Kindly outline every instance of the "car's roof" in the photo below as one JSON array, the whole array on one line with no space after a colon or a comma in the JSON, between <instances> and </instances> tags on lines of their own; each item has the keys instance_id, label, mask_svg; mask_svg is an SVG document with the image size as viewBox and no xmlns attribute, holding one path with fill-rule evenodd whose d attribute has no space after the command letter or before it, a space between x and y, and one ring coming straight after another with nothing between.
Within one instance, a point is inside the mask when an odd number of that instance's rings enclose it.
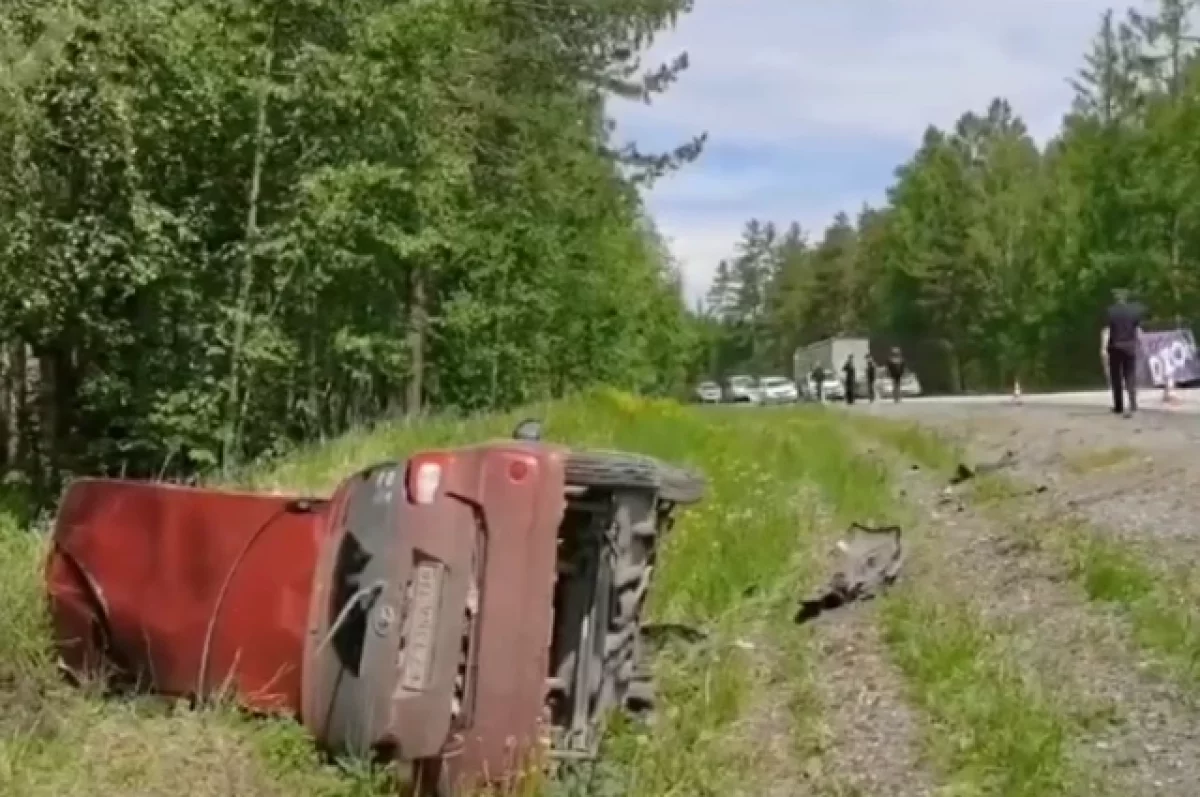
<instances>
[{"instance_id":1,"label":"car's roof","mask_svg":"<svg viewBox=\"0 0 1200 797\"><path fill-rule=\"evenodd\" d=\"M763 383L778 384L786 383L790 381L787 377L779 376L769 376L765 377L761 380Z\"/></svg>"}]
</instances>

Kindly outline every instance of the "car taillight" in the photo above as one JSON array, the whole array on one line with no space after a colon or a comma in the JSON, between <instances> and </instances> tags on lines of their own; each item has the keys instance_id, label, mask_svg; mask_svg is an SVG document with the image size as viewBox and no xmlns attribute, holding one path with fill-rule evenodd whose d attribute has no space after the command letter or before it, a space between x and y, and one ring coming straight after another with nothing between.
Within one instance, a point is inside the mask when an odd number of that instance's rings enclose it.
<instances>
[{"instance_id":1,"label":"car taillight","mask_svg":"<svg viewBox=\"0 0 1200 797\"><path fill-rule=\"evenodd\" d=\"M411 459L408 464L407 483L407 490L409 501L416 504L424 505L433 503L440 488L444 472L450 460L449 456L444 454L421 454Z\"/></svg>"}]
</instances>

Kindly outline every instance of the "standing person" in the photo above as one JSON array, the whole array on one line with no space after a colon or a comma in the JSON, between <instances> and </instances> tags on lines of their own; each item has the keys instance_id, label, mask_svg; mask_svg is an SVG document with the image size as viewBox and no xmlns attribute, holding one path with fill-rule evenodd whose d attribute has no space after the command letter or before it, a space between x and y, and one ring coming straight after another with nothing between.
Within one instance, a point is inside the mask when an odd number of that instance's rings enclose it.
<instances>
[{"instance_id":1,"label":"standing person","mask_svg":"<svg viewBox=\"0 0 1200 797\"><path fill-rule=\"evenodd\" d=\"M1107 351L1109 336L1109 329L1106 324L1101 331L1100 358L1105 377L1106 384L1111 391L1111 376Z\"/></svg>"},{"instance_id":2,"label":"standing person","mask_svg":"<svg viewBox=\"0 0 1200 797\"><path fill-rule=\"evenodd\" d=\"M905 362L900 347L892 347L887 366L888 374L892 381L893 402L899 403L901 398L901 384L905 371Z\"/></svg>"},{"instance_id":3,"label":"standing person","mask_svg":"<svg viewBox=\"0 0 1200 797\"><path fill-rule=\"evenodd\" d=\"M856 373L856 368L853 355L851 353L847 358L843 367L843 371L845 378L845 399L846 403L851 405L855 403Z\"/></svg>"},{"instance_id":4,"label":"standing person","mask_svg":"<svg viewBox=\"0 0 1200 797\"><path fill-rule=\"evenodd\" d=\"M872 356L868 353L865 360L865 371L867 391L869 400L873 404L876 400L876 380L877 372L876 365Z\"/></svg>"},{"instance_id":5,"label":"standing person","mask_svg":"<svg viewBox=\"0 0 1200 797\"><path fill-rule=\"evenodd\" d=\"M1107 337L1106 346L1109 376L1113 401L1113 413L1129 418L1137 409L1137 390L1136 377L1137 359L1144 309L1139 303L1129 301L1129 295L1126 289L1113 290L1114 303L1107 310L1107 323L1105 331ZM1124 393L1128 393L1128 407L1124 403Z\"/></svg>"},{"instance_id":6,"label":"standing person","mask_svg":"<svg viewBox=\"0 0 1200 797\"><path fill-rule=\"evenodd\" d=\"M813 381L818 402L824 403L824 383L826 374L822 365L818 363L811 372L811 378Z\"/></svg>"}]
</instances>

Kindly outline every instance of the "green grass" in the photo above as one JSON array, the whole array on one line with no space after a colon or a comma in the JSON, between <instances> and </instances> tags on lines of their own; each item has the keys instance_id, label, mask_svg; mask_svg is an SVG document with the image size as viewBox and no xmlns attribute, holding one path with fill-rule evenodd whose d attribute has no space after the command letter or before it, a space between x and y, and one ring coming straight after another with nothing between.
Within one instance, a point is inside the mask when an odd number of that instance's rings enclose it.
<instances>
[{"instance_id":1,"label":"green grass","mask_svg":"<svg viewBox=\"0 0 1200 797\"><path fill-rule=\"evenodd\" d=\"M947 794L1037 797L1072 793L1076 783L1068 757L1068 743L1074 729L1071 723L1043 693L1044 686L1026 677L1007 647L1005 629L986 626L971 610L926 585L907 586L884 605L884 634L897 662L911 685L918 703L928 711L934 721L929 740L934 758L949 775Z\"/></svg>"},{"instance_id":2,"label":"green grass","mask_svg":"<svg viewBox=\"0 0 1200 797\"><path fill-rule=\"evenodd\" d=\"M710 631L710 643L666 655L657 665L664 711L651 733L632 727L614 735L601 781L608 792L627 795L716 794L746 782L752 758L746 749L726 742L759 684L746 652L734 643L771 608L767 599L795 574L797 555L813 532L812 492L804 485L818 483L837 499L842 514L871 510L878 487L846 463L836 417L831 413L704 411L602 391L523 412L461 419L433 418L414 424L384 425L311 447L242 475L237 487L320 494L357 468L418 449L508 435L517 419L535 414L545 419L548 438L583 445L622 448L650 453L704 470L710 481L710 494L702 504L683 512L662 553L650 612L658 619L700 624ZM297 797L363 797L386 794L393 787L381 773L323 762L300 730L285 721L253 721L226 707L194 711L153 701L110 701L62 685L54 673L42 600L41 567L45 552L43 539L9 524L0 531L0 793L37 797L112 794L173 797L184 783L191 797L286 795Z\"/></svg>"},{"instance_id":3,"label":"green grass","mask_svg":"<svg viewBox=\"0 0 1200 797\"><path fill-rule=\"evenodd\" d=\"M855 416L851 421L854 428L874 439L902 453L920 466L931 470L947 471L962 460L962 450L949 439L914 422L867 416Z\"/></svg>"},{"instance_id":4,"label":"green grass","mask_svg":"<svg viewBox=\"0 0 1200 797\"><path fill-rule=\"evenodd\" d=\"M1127 446L1119 446L1106 448L1087 448L1068 453L1064 457L1064 463L1066 470L1075 475L1082 476L1099 471L1108 470L1132 460L1137 454L1136 450Z\"/></svg>"}]
</instances>

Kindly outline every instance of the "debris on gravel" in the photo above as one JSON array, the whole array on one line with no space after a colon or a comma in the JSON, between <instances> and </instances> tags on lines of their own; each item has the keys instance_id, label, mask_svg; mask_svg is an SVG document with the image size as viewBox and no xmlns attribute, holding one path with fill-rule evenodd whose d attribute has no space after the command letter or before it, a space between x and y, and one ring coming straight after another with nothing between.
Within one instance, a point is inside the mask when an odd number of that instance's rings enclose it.
<instances>
[{"instance_id":1,"label":"debris on gravel","mask_svg":"<svg viewBox=\"0 0 1200 797\"><path fill-rule=\"evenodd\" d=\"M1010 630L1026 675L1052 691L1055 703L1072 716L1075 741L1071 754L1080 767L1120 795L1192 795L1200 778L1200 714L1190 693L1160 676L1133 642L1128 624L1117 614L1092 601L1069 578L1064 562L1042 550L1036 537L1015 530L1026 519L1006 502L1003 518L990 517L962 500L947 501L946 490L926 472L901 467L906 493L934 523L938 544L921 549L941 561L932 567L948 590L970 596L989 618ZM1113 489L1113 483L1142 484L1130 474L1138 464L1158 476L1184 466L1171 418L1120 427L1103 419L1066 413L975 411L908 416L943 433L950 432L968 448L971 459L986 460L1003 451L1018 481L1036 483L1032 504L1043 512L1055 511L1074 499L1103 530L1130 540L1140 534L1144 550L1169 559L1186 546L1200 547L1200 538L1188 523L1189 534L1165 532L1161 525L1186 506L1169 500L1159 512L1149 513L1145 503ZM1087 452L1134 447L1143 457L1094 454L1086 467L1069 467ZM1142 489L1161 500L1173 489L1152 479ZM1106 488L1109 496L1086 505L1077 500ZM1192 519L1200 501L1190 498Z\"/></svg>"},{"instance_id":2,"label":"debris on gravel","mask_svg":"<svg viewBox=\"0 0 1200 797\"><path fill-rule=\"evenodd\" d=\"M1190 566L1200 565L1200 495L1193 486L1200 483L1200 461L1194 454L1200 446L1200 416L1143 412L1131 422L1112 417L1107 411L1043 407L995 408L943 405L924 405L914 402L904 405L899 415L961 442L975 461L987 461L1011 450L1017 456L1010 472L1023 484L1040 487L1042 504L1029 509L1061 513L1066 510L1093 525L1096 530L1137 548L1151 559Z\"/></svg>"},{"instance_id":3,"label":"debris on gravel","mask_svg":"<svg viewBox=\"0 0 1200 797\"><path fill-rule=\"evenodd\" d=\"M858 600L868 600L875 597L896 580L903 565L904 554L901 539L902 532L900 526L870 527L855 522L851 525L845 538L838 540L836 550L840 555L838 564L826 583L815 595L802 601L794 620L798 625L808 622L824 612Z\"/></svg>"}]
</instances>

